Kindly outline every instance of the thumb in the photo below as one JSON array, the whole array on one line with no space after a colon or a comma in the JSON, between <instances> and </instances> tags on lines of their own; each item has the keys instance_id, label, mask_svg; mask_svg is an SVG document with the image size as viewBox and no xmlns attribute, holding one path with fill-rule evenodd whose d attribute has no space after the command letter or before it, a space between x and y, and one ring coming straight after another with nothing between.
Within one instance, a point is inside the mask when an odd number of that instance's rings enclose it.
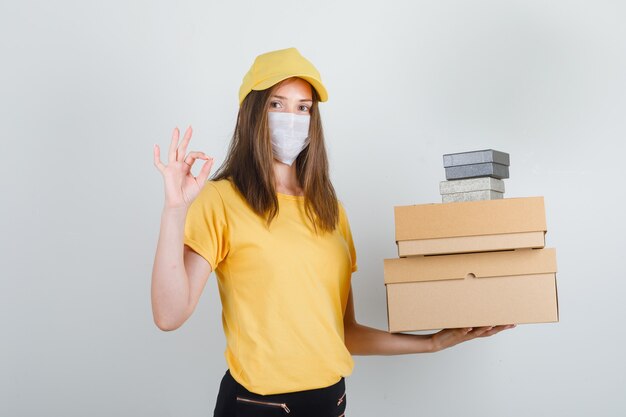
<instances>
[{"instance_id":1,"label":"thumb","mask_svg":"<svg viewBox=\"0 0 626 417\"><path fill-rule=\"evenodd\" d=\"M203 186L207 179L209 175L214 162L213 158L209 157L205 162L202 167L196 179L200 186Z\"/></svg>"}]
</instances>

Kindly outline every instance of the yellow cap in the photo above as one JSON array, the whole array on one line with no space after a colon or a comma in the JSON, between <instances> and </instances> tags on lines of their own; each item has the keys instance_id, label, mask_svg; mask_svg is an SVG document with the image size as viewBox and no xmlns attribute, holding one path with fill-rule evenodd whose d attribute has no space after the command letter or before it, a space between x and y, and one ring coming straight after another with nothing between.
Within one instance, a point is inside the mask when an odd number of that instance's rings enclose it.
<instances>
[{"instance_id":1,"label":"yellow cap","mask_svg":"<svg viewBox=\"0 0 626 417\"><path fill-rule=\"evenodd\" d=\"M309 82L316 90L322 102L327 101L328 97L326 89L322 83L320 74L313 64L301 55L297 49L292 47L290 48L272 51L257 56L249 71L245 75L239 91L239 103L240 105L251 90L264 90L287 78L294 77L299 77Z\"/></svg>"}]
</instances>

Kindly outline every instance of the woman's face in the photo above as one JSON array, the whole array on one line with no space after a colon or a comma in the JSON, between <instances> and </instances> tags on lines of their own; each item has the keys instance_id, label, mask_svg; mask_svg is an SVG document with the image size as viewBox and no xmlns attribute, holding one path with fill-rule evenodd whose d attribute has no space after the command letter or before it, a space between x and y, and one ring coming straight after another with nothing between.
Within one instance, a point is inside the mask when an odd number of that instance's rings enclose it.
<instances>
[{"instance_id":1,"label":"woman's face","mask_svg":"<svg viewBox=\"0 0 626 417\"><path fill-rule=\"evenodd\" d=\"M287 112L302 115L310 115L312 103L312 89L309 83L300 78L292 77L281 82L270 99L270 103L269 112Z\"/></svg>"}]
</instances>

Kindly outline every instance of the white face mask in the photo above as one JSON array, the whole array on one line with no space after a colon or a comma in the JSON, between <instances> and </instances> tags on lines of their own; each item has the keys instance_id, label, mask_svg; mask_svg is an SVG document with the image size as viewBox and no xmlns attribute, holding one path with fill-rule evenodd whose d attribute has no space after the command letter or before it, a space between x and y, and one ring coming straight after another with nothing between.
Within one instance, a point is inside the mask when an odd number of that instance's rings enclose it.
<instances>
[{"instance_id":1,"label":"white face mask","mask_svg":"<svg viewBox=\"0 0 626 417\"><path fill-rule=\"evenodd\" d=\"M274 158L286 164L291 166L300 153L309 143L310 139L308 135L310 119L310 115L297 115L293 113L281 112L268 112L268 123Z\"/></svg>"}]
</instances>

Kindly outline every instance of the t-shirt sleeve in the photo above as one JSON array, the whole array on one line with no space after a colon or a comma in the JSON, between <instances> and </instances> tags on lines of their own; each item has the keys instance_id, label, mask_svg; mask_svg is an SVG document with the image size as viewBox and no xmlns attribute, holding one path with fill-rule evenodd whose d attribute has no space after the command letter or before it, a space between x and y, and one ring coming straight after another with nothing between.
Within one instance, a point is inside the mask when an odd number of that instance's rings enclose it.
<instances>
[{"instance_id":1,"label":"t-shirt sleeve","mask_svg":"<svg viewBox=\"0 0 626 417\"><path fill-rule=\"evenodd\" d=\"M207 181L195 200L191 203L186 216L184 231L184 244L188 246L204 258L211 265L212 271L215 271L219 264L226 256L229 249L228 226L224 202L217 188L211 181Z\"/></svg>"},{"instance_id":2,"label":"t-shirt sleeve","mask_svg":"<svg viewBox=\"0 0 626 417\"><path fill-rule=\"evenodd\" d=\"M352 272L356 272L358 268L357 261L356 252L349 222L346 211L341 202L339 202L339 225L340 231L344 238L348 246L351 258L352 268Z\"/></svg>"}]
</instances>

